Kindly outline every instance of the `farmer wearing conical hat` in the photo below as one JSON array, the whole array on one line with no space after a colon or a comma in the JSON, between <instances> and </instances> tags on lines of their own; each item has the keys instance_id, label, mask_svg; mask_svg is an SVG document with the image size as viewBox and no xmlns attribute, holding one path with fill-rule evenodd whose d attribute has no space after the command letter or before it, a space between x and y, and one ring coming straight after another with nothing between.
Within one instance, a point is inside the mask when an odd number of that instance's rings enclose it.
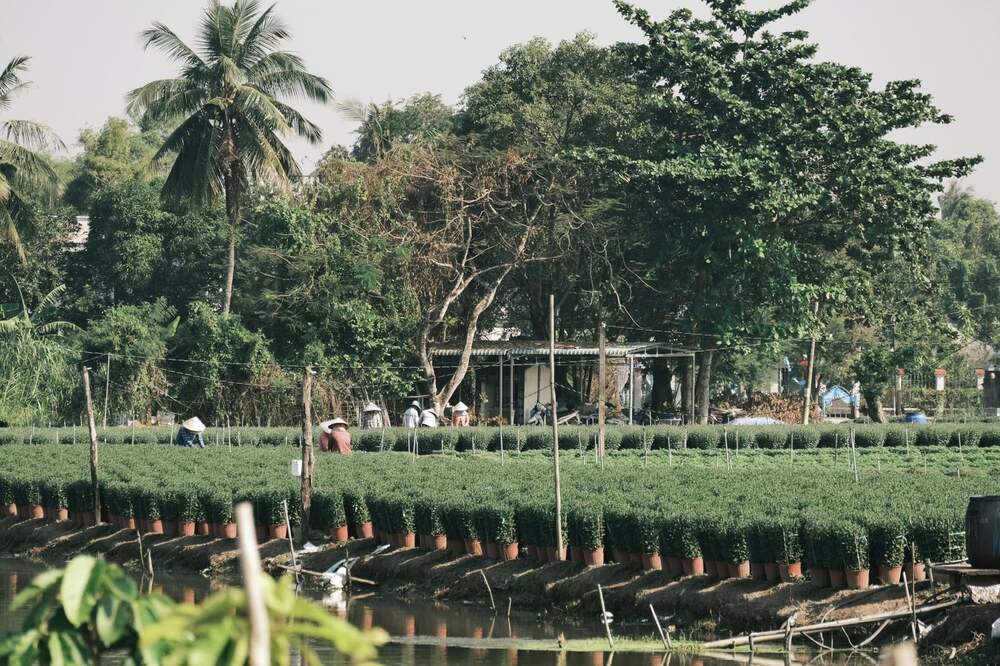
<instances>
[{"instance_id":1,"label":"farmer wearing conical hat","mask_svg":"<svg viewBox=\"0 0 1000 666\"><path fill-rule=\"evenodd\" d=\"M418 401L414 400L404 413L403 416L403 423L404 427L412 429L418 427L420 414L420 405Z\"/></svg>"},{"instance_id":2,"label":"farmer wearing conical hat","mask_svg":"<svg viewBox=\"0 0 1000 666\"><path fill-rule=\"evenodd\" d=\"M320 450L324 452L338 453L344 455L350 456L352 453L351 436L347 429L348 423L339 417L334 419L321 422L320 425L321 433L319 441Z\"/></svg>"},{"instance_id":3,"label":"farmer wearing conical hat","mask_svg":"<svg viewBox=\"0 0 1000 666\"><path fill-rule=\"evenodd\" d=\"M176 445L192 448L205 448L203 433L207 427L196 415L182 422L181 426L178 431L175 440Z\"/></svg>"},{"instance_id":4,"label":"farmer wearing conical hat","mask_svg":"<svg viewBox=\"0 0 1000 666\"><path fill-rule=\"evenodd\" d=\"M362 428L369 429L376 429L384 427L383 416L383 410L373 402L369 401L365 406L362 413Z\"/></svg>"},{"instance_id":5,"label":"farmer wearing conical hat","mask_svg":"<svg viewBox=\"0 0 1000 666\"><path fill-rule=\"evenodd\" d=\"M439 423L439 417L436 411L433 407L429 407L420 413L419 426L422 427L438 427Z\"/></svg>"},{"instance_id":6,"label":"farmer wearing conical hat","mask_svg":"<svg viewBox=\"0 0 1000 666\"><path fill-rule=\"evenodd\" d=\"M460 401L452 407L452 425L458 427L469 426L470 422L469 408L464 402Z\"/></svg>"}]
</instances>

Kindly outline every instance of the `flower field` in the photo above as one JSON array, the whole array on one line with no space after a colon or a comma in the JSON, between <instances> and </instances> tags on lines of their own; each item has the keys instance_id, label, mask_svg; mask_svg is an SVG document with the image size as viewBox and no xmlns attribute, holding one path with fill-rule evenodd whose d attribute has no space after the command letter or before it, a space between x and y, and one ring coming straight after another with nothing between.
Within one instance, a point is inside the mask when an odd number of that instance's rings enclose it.
<instances>
[{"instance_id":1,"label":"flower field","mask_svg":"<svg viewBox=\"0 0 1000 666\"><path fill-rule=\"evenodd\" d=\"M606 450L715 449L788 449L839 448L847 446L852 433L858 448L901 448L935 446L968 447L1000 447L1000 423L944 423L928 425L861 425L847 423L806 426L607 426ZM484 450L498 451L501 447L500 430L495 427L421 429L417 431L420 450L427 453ZM294 427L207 428L203 438L208 446L271 446L298 445L302 429ZM0 429L0 444L84 443L88 437L86 429L78 427ZM168 427L111 427L98 429L98 440L110 444L168 444L176 430ZM354 449L366 451L406 451L411 432L404 428L387 428L380 430L353 430ZM508 451L551 449L552 436L550 427L517 426L503 429L503 448ZM560 426L560 449L593 449L597 434L597 426ZM314 428L316 439L320 430Z\"/></svg>"},{"instance_id":2,"label":"flower field","mask_svg":"<svg viewBox=\"0 0 1000 666\"><path fill-rule=\"evenodd\" d=\"M891 578L906 563L950 560L963 555L964 510L970 495L1000 493L1000 448L925 447L836 450L652 450L643 456L630 451L612 452L601 467L586 450L563 452L563 532L573 558L596 564L609 560L721 577L807 573L819 582L862 571ZM523 555L543 562L557 555L550 457L543 452L527 451L506 456L478 453L412 457L405 454L318 456L312 527L341 538L373 529L385 540L503 558ZM123 526L133 522L150 531L183 534L196 530L223 536L232 528L232 504L246 499L254 504L260 530L279 537L287 500L294 525L301 514L298 479L290 475L289 462L298 455L293 447L217 447L195 450L151 444L102 448L102 495L108 519ZM90 488L86 446L42 444L4 446L0 458L0 502L6 512L90 522Z\"/></svg>"}]
</instances>

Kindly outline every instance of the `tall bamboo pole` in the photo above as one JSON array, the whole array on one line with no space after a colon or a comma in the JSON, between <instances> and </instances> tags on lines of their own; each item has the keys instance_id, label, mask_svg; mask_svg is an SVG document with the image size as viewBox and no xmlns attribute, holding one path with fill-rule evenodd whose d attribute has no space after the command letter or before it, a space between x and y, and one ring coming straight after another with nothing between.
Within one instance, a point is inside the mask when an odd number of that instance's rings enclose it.
<instances>
[{"instance_id":1,"label":"tall bamboo pole","mask_svg":"<svg viewBox=\"0 0 1000 666\"><path fill-rule=\"evenodd\" d=\"M94 524L100 524L102 514L98 472L98 445L90 382L89 367L83 367L83 378L86 406L88 417L88 425L90 440L90 467L93 497L92 501L94 514Z\"/></svg>"},{"instance_id":2,"label":"tall bamboo pole","mask_svg":"<svg viewBox=\"0 0 1000 666\"><path fill-rule=\"evenodd\" d=\"M263 587L259 551L255 536L253 511L251 503L243 502L235 507L240 549L240 563L247 600L247 608L250 625L250 642L248 659L250 666L269 666L271 662L270 647L270 630Z\"/></svg>"},{"instance_id":3,"label":"tall bamboo pole","mask_svg":"<svg viewBox=\"0 0 1000 666\"><path fill-rule=\"evenodd\" d=\"M107 355L106 370L106 387L104 397L104 404L102 424L103 429L107 427L109 404L110 382L110 369L111 355L109 351Z\"/></svg>"},{"instance_id":4,"label":"tall bamboo pole","mask_svg":"<svg viewBox=\"0 0 1000 666\"><path fill-rule=\"evenodd\" d=\"M557 560L563 559L563 544L561 526L561 517L562 513L560 473L558 424L555 373L555 341L556 335L554 309L554 294L550 294L549 300L550 320L550 350L549 358L550 380L551 414L553 437L553 449L556 517L556 556Z\"/></svg>"},{"instance_id":5,"label":"tall bamboo pole","mask_svg":"<svg viewBox=\"0 0 1000 666\"><path fill-rule=\"evenodd\" d=\"M816 338L814 333L811 339L810 351L809 355L807 373L807 380L804 393L804 406L802 418L802 423L807 425L809 423L811 402L813 375L816 346ZM814 316L818 315L819 302L814 303Z\"/></svg>"},{"instance_id":6,"label":"tall bamboo pole","mask_svg":"<svg viewBox=\"0 0 1000 666\"><path fill-rule=\"evenodd\" d=\"M312 494L312 485L314 461L314 453L312 432L311 413L312 385L314 372L311 366L307 366L304 372L302 394L303 415L302 428L302 440L301 453L303 465L301 489L302 507L302 524L300 528L300 542L305 543L308 539L308 535L310 526Z\"/></svg>"},{"instance_id":7,"label":"tall bamboo pole","mask_svg":"<svg viewBox=\"0 0 1000 666\"><path fill-rule=\"evenodd\" d=\"M499 443L501 464L504 464L503 426L503 354L499 354L499 378L498 383L499 387L498 413L499 435Z\"/></svg>"},{"instance_id":8,"label":"tall bamboo pole","mask_svg":"<svg viewBox=\"0 0 1000 666\"><path fill-rule=\"evenodd\" d=\"M597 449L599 458L603 459L605 452L606 418L606 403L605 399L606 381L606 324L603 320L599 323L598 330L599 364L599 376L598 381L599 385L598 404L598 422Z\"/></svg>"}]
</instances>

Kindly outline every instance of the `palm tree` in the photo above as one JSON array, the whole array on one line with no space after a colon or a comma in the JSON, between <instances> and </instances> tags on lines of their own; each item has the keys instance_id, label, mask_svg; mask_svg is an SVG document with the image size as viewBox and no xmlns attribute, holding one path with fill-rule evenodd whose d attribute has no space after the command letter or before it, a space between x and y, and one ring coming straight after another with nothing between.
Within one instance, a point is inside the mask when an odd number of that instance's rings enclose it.
<instances>
[{"instance_id":1,"label":"palm tree","mask_svg":"<svg viewBox=\"0 0 1000 666\"><path fill-rule=\"evenodd\" d=\"M287 27L273 12L273 5L262 12L256 0L238 0L231 8L213 0L201 21L197 41L198 51L188 46L168 27L159 23L141 34L146 48L157 47L181 64L179 77L152 81L128 94L129 111L149 121L181 121L154 156L154 161L167 154L177 154L162 189L164 198L206 204L223 195L230 228L223 314L228 316L231 306L235 261L235 245L240 218L241 196L255 182L286 188L289 179L302 173L281 138L295 133L315 144L322 140L320 129L278 98L306 98L325 103L333 96L328 81L307 71L301 58L278 48L290 36Z\"/></svg>"},{"instance_id":2,"label":"palm tree","mask_svg":"<svg viewBox=\"0 0 1000 666\"><path fill-rule=\"evenodd\" d=\"M45 125L25 120L0 120L0 225L4 237L15 249L21 262L25 263L27 259L19 228L25 221L25 202L30 195L37 193L52 198L58 189L58 177L49 162L38 152L52 147L63 148L62 142ZM12 59L0 73L0 111L7 109L18 92L22 91L30 84L21 80L20 75L27 67L28 57L20 56Z\"/></svg>"}]
</instances>

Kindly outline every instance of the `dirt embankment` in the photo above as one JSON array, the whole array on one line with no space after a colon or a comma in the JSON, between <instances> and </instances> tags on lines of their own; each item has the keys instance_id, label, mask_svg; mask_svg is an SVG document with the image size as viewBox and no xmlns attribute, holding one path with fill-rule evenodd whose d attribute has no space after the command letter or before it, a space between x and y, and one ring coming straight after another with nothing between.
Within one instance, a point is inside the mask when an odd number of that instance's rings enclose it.
<instances>
[{"instance_id":1,"label":"dirt embankment","mask_svg":"<svg viewBox=\"0 0 1000 666\"><path fill-rule=\"evenodd\" d=\"M376 581L382 591L404 596L418 595L447 600L490 604L483 574L489 582L496 605L502 612L510 602L514 608L535 610L541 614L573 614L596 619L601 609L596 587L601 584L608 609L619 619L648 619L650 603L660 615L673 615L672 624L694 639L723 633L775 629L795 613L797 626L823 620L835 620L906 608L906 597L901 587L881 587L862 592L838 591L803 582L776 585L748 580L709 581L705 576L674 580L664 571L643 572L635 567L614 564L590 569L567 561L538 566L523 559L499 563L479 557L454 557L446 552L417 549L395 549L369 557L376 544L369 538L338 546L326 542L313 552L300 554L306 570L321 572L345 556L366 556L353 568L354 575ZM81 530L67 523L47 524L40 520L17 521L8 517L0 521L0 553L15 554L59 563L81 553L97 554L122 565L138 569L139 541L136 532L104 525ZM155 569L196 572L222 578L238 573L236 541L201 536L181 537L148 534L142 537L143 547L152 552ZM270 540L259 547L266 566L278 574L289 558L287 540ZM949 624L937 631L945 643L968 643L972 628ZM975 631L982 631L990 611L975 614ZM918 602L932 595L928 582L918 586ZM835 639L846 648L846 638Z\"/></svg>"}]
</instances>

